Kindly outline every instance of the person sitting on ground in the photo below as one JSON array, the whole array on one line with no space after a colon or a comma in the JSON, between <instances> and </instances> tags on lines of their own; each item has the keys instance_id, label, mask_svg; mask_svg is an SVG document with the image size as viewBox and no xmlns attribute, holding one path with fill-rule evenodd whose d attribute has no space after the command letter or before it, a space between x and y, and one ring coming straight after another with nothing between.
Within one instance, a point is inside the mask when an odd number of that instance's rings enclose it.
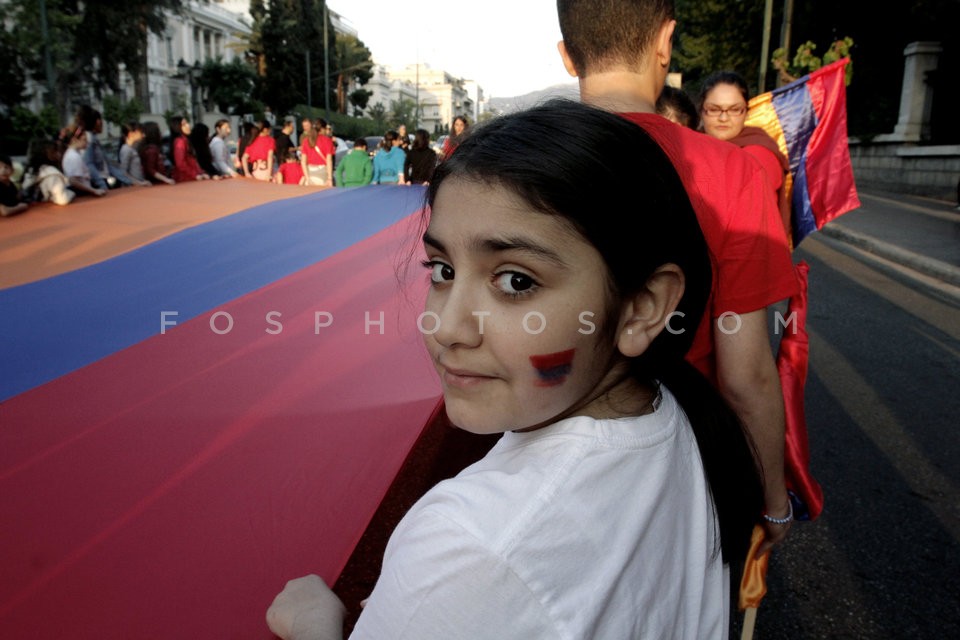
<instances>
[{"instance_id":1,"label":"person sitting on ground","mask_svg":"<svg viewBox=\"0 0 960 640\"><path fill-rule=\"evenodd\" d=\"M411 148L406 154L404 169L406 180L409 184L429 184L437 163L437 154L431 147L429 133L424 129L417 129L414 135L414 140Z\"/></svg>"},{"instance_id":2,"label":"person sitting on ground","mask_svg":"<svg viewBox=\"0 0 960 640\"><path fill-rule=\"evenodd\" d=\"M296 148L291 146L286 148L286 156L284 160L280 165L274 177L274 181L279 184L307 185L307 180L303 173L299 160Z\"/></svg>"},{"instance_id":3,"label":"person sitting on ground","mask_svg":"<svg viewBox=\"0 0 960 640\"><path fill-rule=\"evenodd\" d=\"M406 155L400 145L400 141L397 131L389 130L385 134L381 143L382 147L378 150L373 159L373 175L372 180L373 184L405 184L404 167Z\"/></svg>"},{"instance_id":4,"label":"person sitting on ground","mask_svg":"<svg viewBox=\"0 0 960 640\"><path fill-rule=\"evenodd\" d=\"M27 210L29 204L23 201L20 190L12 181L12 177L14 169L13 163L10 157L5 154L0 154L0 216L5 217L16 215Z\"/></svg>"},{"instance_id":5,"label":"person sitting on ground","mask_svg":"<svg viewBox=\"0 0 960 640\"><path fill-rule=\"evenodd\" d=\"M656 103L656 112L671 121L693 130L698 130L700 126L700 119L698 110L689 94L681 88L665 85Z\"/></svg>"},{"instance_id":6,"label":"person sitting on ground","mask_svg":"<svg viewBox=\"0 0 960 640\"><path fill-rule=\"evenodd\" d=\"M121 134L123 143L118 152L119 165L118 170L127 176L134 186L148 186L152 184L144 175L142 165L137 146L143 138L142 125L138 122L129 122L121 127Z\"/></svg>"},{"instance_id":7,"label":"person sitting on ground","mask_svg":"<svg viewBox=\"0 0 960 640\"><path fill-rule=\"evenodd\" d=\"M34 202L50 202L62 206L66 205L73 201L76 194L69 187L69 181L61 170L62 155L60 144L53 140L36 139L31 141L28 150L28 161L23 181L22 190L28 200Z\"/></svg>"},{"instance_id":8,"label":"person sitting on ground","mask_svg":"<svg viewBox=\"0 0 960 640\"><path fill-rule=\"evenodd\" d=\"M67 148L63 155L62 164L64 174L69 182L70 189L79 194L88 194L96 196L103 196L108 189L94 187L91 181L91 171L83 157L83 153L88 145L88 139L82 127L74 126L65 129L63 136L67 143Z\"/></svg>"},{"instance_id":9,"label":"person sitting on ground","mask_svg":"<svg viewBox=\"0 0 960 640\"><path fill-rule=\"evenodd\" d=\"M336 171L336 185L344 187L351 187L364 186L371 183L373 173L372 164L367 149L367 143L363 137L359 137L354 142L353 148L341 159Z\"/></svg>"},{"instance_id":10,"label":"person sitting on ground","mask_svg":"<svg viewBox=\"0 0 960 640\"><path fill-rule=\"evenodd\" d=\"M148 121L142 124L144 137L139 146L139 151L144 175L152 184L175 184L174 180L168 174L168 162L163 151L160 126L156 122Z\"/></svg>"}]
</instances>

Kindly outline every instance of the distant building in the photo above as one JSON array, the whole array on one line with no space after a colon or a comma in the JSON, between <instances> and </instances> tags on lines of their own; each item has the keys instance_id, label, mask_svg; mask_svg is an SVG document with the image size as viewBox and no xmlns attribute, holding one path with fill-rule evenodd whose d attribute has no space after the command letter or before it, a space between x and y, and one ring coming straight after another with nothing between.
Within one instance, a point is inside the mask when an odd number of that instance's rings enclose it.
<instances>
[{"instance_id":1,"label":"distant building","mask_svg":"<svg viewBox=\"0 0 960 640\"><path fill-rule=\"evenodd\" d=\"M418 126L433 133L449 127L455 117L462 115L475 122L479 116L479 106L483 96L482 90L475 82L456 77L445 71L434 69L424 63L385 67L387 76L391 82L398 82L414 88L414 95L411 99L420 104L420 119ZM372 97L368 105L377 104ZM389 108L389 102L383 105Z\"/></svg>"}]
</instances>

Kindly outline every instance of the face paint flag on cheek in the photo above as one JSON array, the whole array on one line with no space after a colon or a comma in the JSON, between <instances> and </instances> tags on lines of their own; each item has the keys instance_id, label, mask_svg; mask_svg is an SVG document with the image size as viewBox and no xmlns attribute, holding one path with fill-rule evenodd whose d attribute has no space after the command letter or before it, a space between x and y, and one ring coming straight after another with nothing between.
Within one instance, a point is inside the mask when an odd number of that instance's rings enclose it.
<instances>
[{"instance_id":1,"label":"face paint flag on cheek","mask_svg":"<svg viewBox=\"0 0 960 640\"><path fill-rule=\"evenodd\" d=\"M543 387L550 387L557 386L563 383L572 370L572 363L575 352L575 348L551 354L530 356L530 360L538 375L536 386Z\"/></svg>"}]
</instances>

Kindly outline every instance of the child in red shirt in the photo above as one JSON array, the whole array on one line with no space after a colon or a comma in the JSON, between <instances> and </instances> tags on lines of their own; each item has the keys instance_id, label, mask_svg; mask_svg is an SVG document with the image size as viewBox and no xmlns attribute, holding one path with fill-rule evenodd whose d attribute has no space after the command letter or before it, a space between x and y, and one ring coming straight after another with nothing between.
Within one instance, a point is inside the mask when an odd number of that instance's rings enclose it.
<instances>
[{"instance_id":1,"label":"child in red shirt","mask_svg":"<svg viewBox=\"0 0 960 640\"><path fill-rule=\"evenodd\" d=\"M279 184L283 184L306 185L306 180L301 165L297 156L297 152L295 148L291 148L287 150L283 163L278 168L278 170L274 177L275 182Z\"/></svg>"}]
</instances>

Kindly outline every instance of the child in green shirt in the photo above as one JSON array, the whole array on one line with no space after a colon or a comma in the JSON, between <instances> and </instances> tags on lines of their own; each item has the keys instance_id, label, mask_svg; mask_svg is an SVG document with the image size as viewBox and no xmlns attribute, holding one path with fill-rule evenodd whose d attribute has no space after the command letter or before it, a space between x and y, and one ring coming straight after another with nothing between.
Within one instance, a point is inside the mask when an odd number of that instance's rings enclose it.
<instances>
[{"instance_id":1,"label":"child in green shirt","mask_svg":"<svg viewBox=\"0 0 960 640\"><path fill-rule=\"evenodd\" d=\"M336 170L336 185L346 187L363 186L371 183L373 171L371 161L367 151L367 145L365 139L361 137L356 140L353 148L340 162Z\"/></svg>"}]
</instances>

